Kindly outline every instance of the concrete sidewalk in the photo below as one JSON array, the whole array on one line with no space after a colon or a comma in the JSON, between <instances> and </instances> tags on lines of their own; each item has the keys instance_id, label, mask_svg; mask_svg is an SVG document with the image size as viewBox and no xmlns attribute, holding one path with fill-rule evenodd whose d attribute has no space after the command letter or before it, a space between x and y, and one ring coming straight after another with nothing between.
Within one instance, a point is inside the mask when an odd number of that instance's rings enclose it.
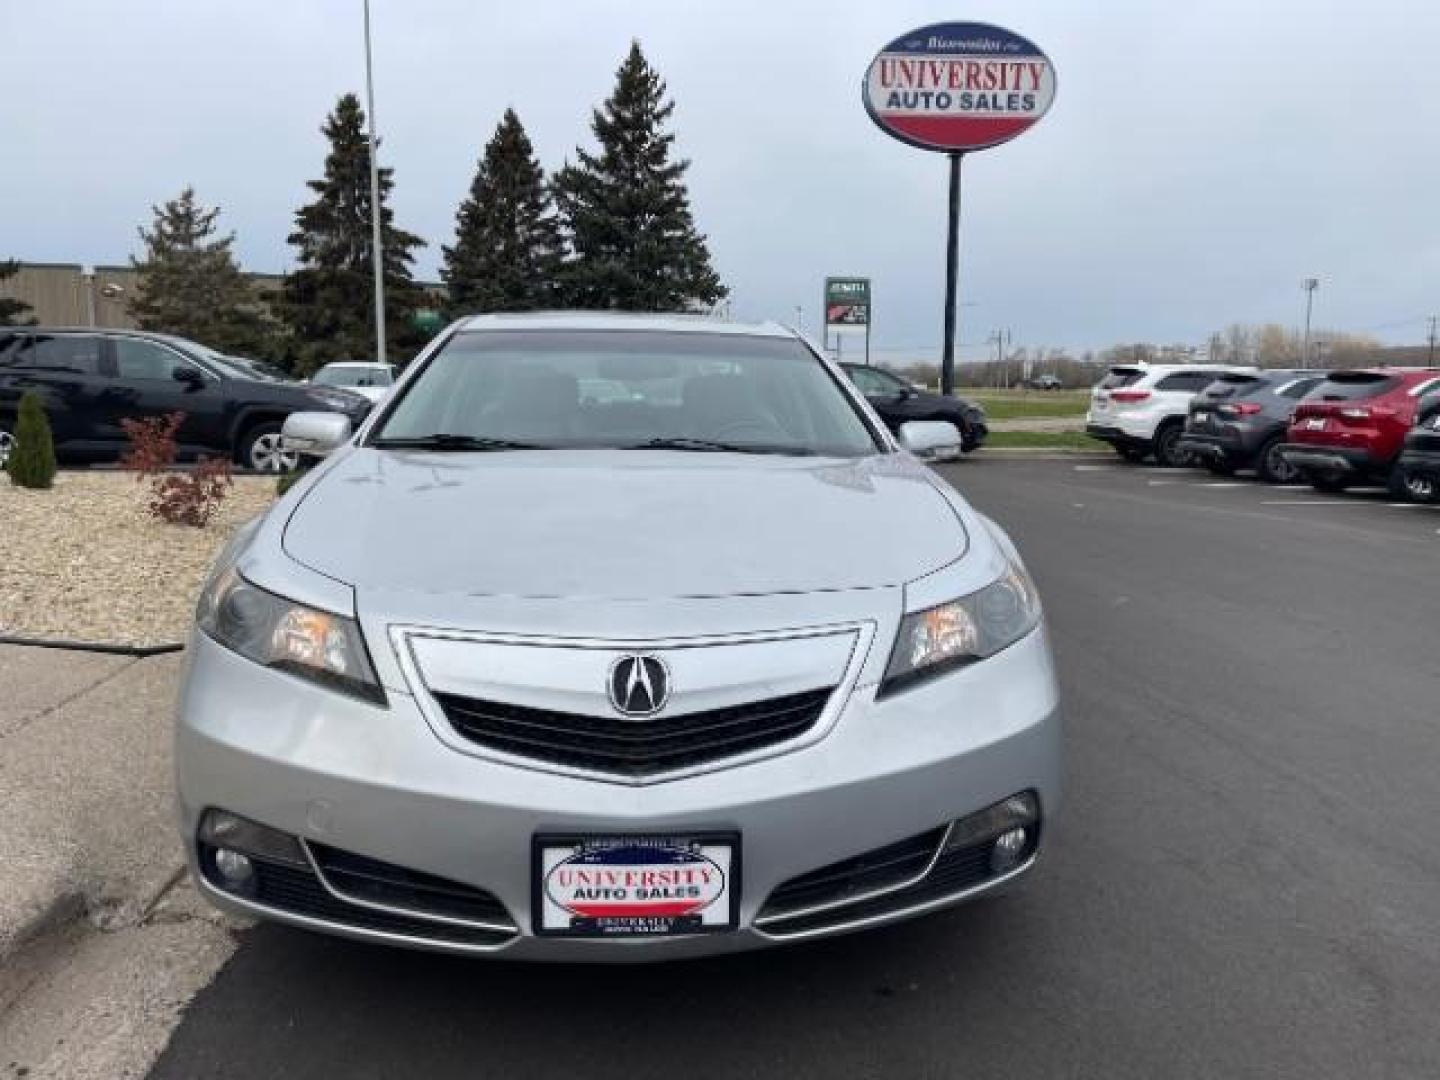
<instances>
[{"instance_id":1,"label":"concrete sidewalk","mask_svg":"<svg viewBox=\"0 0 1440 1080\"><path fill-rule=\"evenodd\" d=\"M173 828L170 728L180 658L176 654L146 659L16 646L0 646L0 858L0 974L17 950L68 921L84 915L104 929L136 921L178 875L182 866L181 850ZM0 1006L8 995L0 977Z\"/></svg>"}]
</instances>

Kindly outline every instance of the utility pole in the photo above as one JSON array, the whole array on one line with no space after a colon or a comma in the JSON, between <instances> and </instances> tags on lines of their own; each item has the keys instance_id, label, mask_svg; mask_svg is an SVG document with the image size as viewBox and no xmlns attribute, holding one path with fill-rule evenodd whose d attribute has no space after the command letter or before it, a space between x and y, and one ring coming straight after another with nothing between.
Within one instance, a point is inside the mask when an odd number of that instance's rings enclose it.
<instances>
[{"instance_id":1,"label":"utility pole","mask_svg":"<svg viewBox=\"0 0 1440 1080\"><path fill-rule=\"evenodd\" d=\"M1440 316L1431 315L1428 320L1429 324L1428 345L1428 353L1427 366L1435 366L1437 339L1437 322L1440 322Z\"/></svg>"},{"instance_id":2,"label":"utility pole","mask_svg":"<svg viewBox=\"0 0 1440 1080\"><path fill-rule=\"evenodd\" d=\"M1320 283L1318 278L1314 277L1303 278L1301 285L1306 297L1305 320L1301 367L1310 365L1310 344L1311 318L1313 303L1313 296Z\"/></svg>"},{"instance_id":3,"label":"utility pole","mask_svg":"<svg viewBox=\"0 0 1440 1080\"><path fill-rule=\"evenodd\" d=\"M386 332L383 269L382 224L379 176L377 156L376 119L374 100L370 12L369 0L364 0L364 33L370 177L373 273L374 277L374 312L376 332L376 360L381 364L386 364Z\"/></svg>"}]
</instances>

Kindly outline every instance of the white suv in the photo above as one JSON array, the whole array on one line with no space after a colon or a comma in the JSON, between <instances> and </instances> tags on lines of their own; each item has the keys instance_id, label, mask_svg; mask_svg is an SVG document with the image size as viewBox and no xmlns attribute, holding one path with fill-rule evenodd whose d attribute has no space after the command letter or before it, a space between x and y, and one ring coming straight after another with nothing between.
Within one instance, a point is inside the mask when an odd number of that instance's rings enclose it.
<instances>
[{"instance_id":1,"label":"white suv","mask_svg":"<svg viewBox=\"0 0 1440 1080\"><path fill-rule=\"evenodd\" d=\"M1152 453L1161 466L1179 467L1188 463L1188 454L1178 446L1191 399L1222 374L1255 369L1228 365L1141 364L1112 366L1092 391L1086 430L1089 435L1111 444L1126 461L1139 462Z\"/></svg>"}]
</instances>

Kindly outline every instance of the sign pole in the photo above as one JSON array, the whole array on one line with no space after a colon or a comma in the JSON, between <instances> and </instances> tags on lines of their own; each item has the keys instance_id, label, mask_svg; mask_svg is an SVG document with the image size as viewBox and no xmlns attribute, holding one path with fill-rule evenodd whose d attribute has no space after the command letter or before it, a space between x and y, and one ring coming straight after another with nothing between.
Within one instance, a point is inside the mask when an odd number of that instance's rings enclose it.
<instances>
[{"instance_id":1,"label":"sign pole","mask_svg":"<svg viewBox=\"0 0 1440 1080\"><path fill-rule=\"evenodd\" d=\"M944 325L944 341L941 374L941 393L950 396L954 389L954 359L957 328L957 308L960 210L961 204L961 166L964 152L952 152L950 156L947 256Z\"/></svg>"}]
</instances>

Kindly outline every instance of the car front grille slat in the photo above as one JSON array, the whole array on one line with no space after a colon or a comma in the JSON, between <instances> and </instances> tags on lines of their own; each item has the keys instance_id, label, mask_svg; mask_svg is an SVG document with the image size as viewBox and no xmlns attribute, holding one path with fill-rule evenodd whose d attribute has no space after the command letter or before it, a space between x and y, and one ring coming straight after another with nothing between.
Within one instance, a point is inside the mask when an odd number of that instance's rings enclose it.
<instances>
[{"instance_id":1,"label":"car front grille slat","mask_svg":"<svg viewBox=\"0 0 1440 1080\"><path fill-rule=\"evenodd\" d=\"M792 879L775 890L768 900L765 913L769 915L837 902L909 881L919 875L929 866L946 831L944 826L925 833Z\"/></svg>"},{"instance_id":2,"label":"car front grille slat","mask_svg":"<svg viewBox=\"0 0 1440 1080\"><path fill-rule=\"evenodd\" d=\"M478 745L544 762L631 777L641 777L720 760L789 741L810 729L818 720L832 691L824 688L751 703L680 715L632 719L575 714L475 699L439 691L434 695L457 734Z\"/></svg>"},{"instance_id":3,"label":"car front grille slat","mask_svg":"<svg viewBox=\"0 0 1440 1080\"><path fill-rule=\"evenodd\" d=\"M510 924L511 920L503 905L487 891L311 842L310 851L321 872L336 891L364 901L415 911L501 925Z\"/></svg>"}]
</instances>

